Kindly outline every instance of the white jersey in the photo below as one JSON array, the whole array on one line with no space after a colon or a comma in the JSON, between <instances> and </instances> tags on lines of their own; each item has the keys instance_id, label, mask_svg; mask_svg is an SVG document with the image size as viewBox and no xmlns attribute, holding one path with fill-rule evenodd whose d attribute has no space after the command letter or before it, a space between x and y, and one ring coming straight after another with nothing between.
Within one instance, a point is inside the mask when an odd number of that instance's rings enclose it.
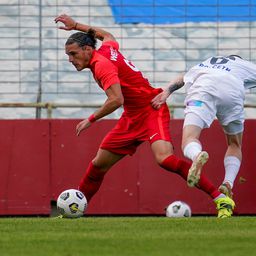
<instances>
[{"instance_id":1,"label":"white jersey","mask_svg":"<svg viewBox=\"0 0 256 256\"><path fill-rule=\"evenodd\" d=\"M186 74L184 78L185 83L191 84L199 77L203 74L208 74L220 76L224 75L226 80L228 74L236 79L237 83L243 84L246 90L253 87L256 87L256 65L250 62L234 56L225 57L221 56L217 56L209 58L203 62L191 68Z\"/></svg>"},{"instance_id":2,"label":"white jersey","mask_svg":"<svg viewBox=\"0 0 256 256\"><path fill-rule=\"evenodd\" d=\"M245 89L256 87L256 65L250 62L234 56L225 57L221 57L212 57L193 67L185 74L184 78L185 86L187 90L187 95L185 99L185 106L186 104L185 114L193 113L200 117L205 122L205 127L209 127L216 115L222 125L225 126L235 121L242 124L244 119L244 114L243 107L245 96ZM235 127L231 132L234 133L240 132L244 128L240 125Z\"/></svg>"}]
</instances>

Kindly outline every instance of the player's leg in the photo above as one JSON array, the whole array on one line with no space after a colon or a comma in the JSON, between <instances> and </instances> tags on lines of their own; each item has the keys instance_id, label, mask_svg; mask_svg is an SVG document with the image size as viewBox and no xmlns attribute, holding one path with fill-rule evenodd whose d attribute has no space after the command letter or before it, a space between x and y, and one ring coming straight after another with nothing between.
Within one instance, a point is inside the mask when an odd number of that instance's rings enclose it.
<instances>
[{"instance_id":1,"label":"player's leg","mask_svg":"<svg viewBox=\"0 0 256 256\"><path fill-rule=\"evenodd\" d=\"M168 171L175 173L176 173L181 176L184 180L187 180L188 175L191 164L184 160L179 158L173 154L173 147L171 143L167 141L162 140L158 140L151 144L151 148L157 162L160 166ZM214 199L218 198L221 194L213 184L207 179L205 175L202 174L201 177L200 181L198 182L197 187L207 193L210 197Z\"/></svg>"},{"instance_id":2,"label":"player's leg","mask_svg":"<svg viewBox=\"0 0 256 256\"><path fill-rule=\"evenodd\" d=\"M182 178L186 180L187 179L188 171L191 165L186 161L177 157L173 152L173 147L171 143L171 142L158 139L160 140L155 141L151 144L151 148L156 161L160 166L168 171L173 172L179 174Z\"/></svg>"},{"instance_id":3,"label":"player's leg","mask_svg":"<svg viewBox=\"0 0 256 256\"><path fill-rule=\"evenodd\" d=\"M170 126L170 116L169 109L165 103L159 110L152 110L150 114L146 123L148 128L147 133L148 131L147 137L148 136L152 151L157 162L160 166L169 171L174 172L178 174L185 179L187 178L188 169L190 168L190 164L174 155L173 152L173 147L171 143Z\"/></svg>"},{"instance_id":4,"label":"player's leg","mask_svg":"<svg viewBox=\"0 0 256 256\"><path fill-rule=\"evenodd\" d=\"M120 154L116 154L104 149L99 149L96 156L89 165L86 170L85 174L81 180L79 186L79 190L83 192L84 193L86 197L88 202L90 201L93 195L97 192L101 185L104 178L104 176L109 169L116 163L124 157L125 155Z\"/></svg>"},{"instance_id":5,"label":"player's leg","mask_svg":"<svg viewBox=\"0 0 256 256\"><path fill-rule=\"evenodd\" d=\"M217 117L219 121L222 125L224 132L226 136L227 145L227 149L224 158L225 176L221 186L219 188L220 191L231 197L232 197L232 189L237 175L239 171L242 159L242 151L241 151L243 131L244 129L244 88L240 84L236 85L236 80L232 81L229 81L229 88L233 90L233 93L228 90L228 94L224 98L219 100L217 106Z\"/></svg>"},{"instance_id":6,"label":"player's leg","mask_svg":"<svg viewBox=\"0 0 256 256\"><path fill-rule=\"evenodd\" d=\"M125 119L123 115L118 121L114 128L105 136L101 144L96 156L89 165L83 178L80 183L79 188L86 196L88 201L98 190L103 180L105 174L111 167L125 156L134 154L139 143L135 144L134 141L136 136L131 131L129 124L132 123L129 118L125 117Z\"/></svg>"},{"instance_id":7,"label":"player's leg","mask_svg":"<svg viewBox=\"0 0 256 256\"><path fill-rule=\"evenodd\" d=\"M220 188L219 189L220 194L218 195L216 192L216 188L209 181L201 172L203 165L207 162L208 158L208 154L206 151L202 151L202 147L199 139L202 128L198 126L185 125L183 131L183 149L184 155L188 158L190 158L193 162L188 174L187 181L188 185L192 185L197 184L195 185L203 190L207 193L211 192L213 196L212 197L216 205L216 208L218 212L218 218L224 218L232 216L235 205L234 201L230 198L228 193L225 193L226 191ZM200 122L197 123L200 124Z\"/></svg>"},{"instance_id":8,"label":"player's leg","mask_svg":"<svg viewBox=\"0 0 256 256\"><path fill-rule=\"evenodd\" d=\"M160 116L154 116L159 112L155 112L148 123L149 131L149 141L151 144L151 148L158 164L163 168L168 171L176 173L182 177L183 179L187 180L188 173L191 166L191 164L184 160L179 158L173 154L173 147L171 143L170 132L170 125L168 108L166 112L161 112ZM196 186L200 189L206 193L213 199L217 206L218 213L218 217L227 217L232 215L233 203L228 201L229 200L225 195L220 193L210 181L202 173L200 180Z\"/></svg>"},{"instance_id":9,"label":"player's leg","mask_svg":"<svg viewBox=\"0 0 256 256\"><path fill-rule=\"evenodd\" d=\"M204 165L208 160L209 157L207 152L202 150L202 146L200 140L200 135L203 128L207 127L204 121L195 113L190 112L186 114L183 127L182 144L183 155L192 161L192 165L189 171L187 182L188 186L192 187L198 184L201 174L202 169Z\"/></svg>"},{"instance_id":10,"label":"player's leg","mask_svg":"<svg viewBox=\"0 0 256 256\"><path fill-rule=\"evenodd\" d=\"M149 141L151 144L151 148L158 164L163 168L171 172L179 174L183 179L187 180L188 174L191 164L184 160L179 158L173 154L173 147L171 143L170 128L170 117L169 112L167 106L162 106L159 111L154 111L150 117L148 124L149 137ZM214 199L220 195L220 193L211 183L207 178L203 176L203 177L197 186L208 194Z\"/></svg>"},{"instance_id":11,"label":"player's leg","mask_svg":"<svg viewBox=\"0 0 256 256\"><path fill-rule=\"evenodd\" d=\"M152 150L157 162L160 166L168 171L176 173L181 176L185 180L187 180L188 175L191 164L177 157L173 153L173 148L171 143L166 141L158 140L151 144ZM208 179L203 173L200 178L200 179L196 187L206 193L212 198L216 205L218 212L218 217L221 218L229 217L232 215L235 204L234 204L233 200L227 197L218 190Z\"/></svg>"},{"instance_id":12,"label":"player's leg","mask_svg":"<svg viewBox=\"0 0 256 256\"><path fill-rule=\"evenodd\" d=\"M242 138L243 132L240 132L236 134L228 134L230 133L234 133L234 132L243 130L243 124L238 122L233 122L226 126L223 127L226 134L227 144L228 145L226 153L224 158L224 162L225 174L224 179L222 183L219 188L220 191L230 197L233 195L232 190L234 183L240 168L242 157L242 153L241 149L242 143Z\"/></svg>"}]
</instances>

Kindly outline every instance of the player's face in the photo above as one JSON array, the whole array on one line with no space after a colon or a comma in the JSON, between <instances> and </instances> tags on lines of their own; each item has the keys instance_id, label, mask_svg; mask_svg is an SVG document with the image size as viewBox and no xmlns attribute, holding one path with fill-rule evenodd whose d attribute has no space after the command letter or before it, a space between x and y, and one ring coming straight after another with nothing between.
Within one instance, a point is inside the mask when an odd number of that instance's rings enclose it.
<instances>
[{"instance_id":1,"label":"player's face","mask_svg":"<svg viewBox=\"0 0 256 256\"><path fill-rule=\"evenodd\" d=\"M74 44L66 45L65 48L66 54L67 54L69 58L69 62L70 62L74 65L78 72L88 67L89 63L90 62L93 50L93 48L89 46L85 46L81 47L76 43L72 43Z\"/></svg>"}]
</instances>

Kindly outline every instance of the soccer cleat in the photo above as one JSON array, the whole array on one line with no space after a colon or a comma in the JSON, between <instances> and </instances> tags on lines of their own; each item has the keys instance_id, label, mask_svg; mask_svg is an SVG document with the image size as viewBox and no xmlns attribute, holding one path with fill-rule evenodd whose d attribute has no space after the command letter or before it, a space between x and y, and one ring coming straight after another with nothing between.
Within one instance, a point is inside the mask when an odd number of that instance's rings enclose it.
<instances>
[{"instance_id":1,"label":"soccer cleat","mask_svg":"<svg viewBox=\"0 0 256 256\"><path fill-rule=\"evenodd\" d=\"M204 164L208 161L209 157L208 153L205 151L203 151L199 153L197 157L193 162L189 170L187 178L187 184L189 187L193 187L197 185L200 179L201 171Z\"/></svg>"},{"instance_id":2,"label":"soccer cleat","mask_svg":"<svg viewBox=\"0 0 256 256\"><path fill-rule=\"evenodd\" d=\"M220 198L215 201L216 205L217 205L216 209L218 210L218 218L224 218L231 217L233 213L233 210L235 206L235 202L230 198L226 196L227 197Z\"/></svg>"},{"instance_id":3,"label":"soccer cleat","mask_svg":"<svg viewBox=\"0 0 256 256\"><path fill-rule=\"evenodd\" d=\"M223 184L219 186L218 190L222 193L231 198L233 198L233 194L232 189L229 183L226 182L224 183Z\"/></svg>"},{"instance_id":4,"label":"soccer cleat","mask_svg":"<svg viewBox=\"0 0 256 256\"><path fill-rule=\"evenodd\" d=\"M64 218L64 216L60 214L60 215L53 217L51 218L56 219L60 219Z\"/></svg>"}]
</instances>

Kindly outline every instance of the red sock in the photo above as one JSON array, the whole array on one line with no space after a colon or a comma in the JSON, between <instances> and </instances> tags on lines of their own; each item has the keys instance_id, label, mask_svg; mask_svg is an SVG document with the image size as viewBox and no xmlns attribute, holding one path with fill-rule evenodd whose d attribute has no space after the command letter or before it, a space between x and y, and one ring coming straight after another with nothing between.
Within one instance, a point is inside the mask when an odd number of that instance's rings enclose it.
<instances>
[{"instance_id":1,"label":"red sock","mask_svg":"<svg viewBox=\"0 0 256 256\"><path fill-rule=\"evenodd\" d=\"M171 155L165 159L160 165L160 166L169 171L172 172L179 174L183 179L187 180L188 172L189 169L191 165L187 162L181 159L180 159L174 155Z\"/></svg>"},{"instance_id":2,"label":"red sock","mask_svg":"<svg viewBox=\"0 0 256 256\"><path fill-rule=\"evenodd\" d=\"M217 189L204 174L201 174L199 183L198 183L197 187L205 192L209 195L210 195L211 198L214 199L220 195L221 194Z\"/></svg>"},{"instance_id":3,"label":"red sock","mask_svg":"<svg viewBox=\"0 0 256 256\"><path fill-rule=\"evenodd\" d=\"M192 165L187 162L181 159L180 159L174 155L171 155L165 159L161 164L160 166L169 171L172 172L179 174L183 179L187 180L188 173L190 166ZM200 180L198 185L197 187L207 193L210 197L215 198L221 194L208 179L204 174L201 174Z\"/></svg>"},{"instance_id":4,"label":"red sock","mask_svg":"<svg viewBox=\"0 0 256 256\"><path fill-rule=\"evenodd\" d=\"M79 189L82 193L83 192L88 202L90 201L93 196L98 190L100 187L104 177L105 173L105 172L100 171L100 169L96 167L91 163L90 163L86 171L84 177L81 179L78 190Z\"/></svg>"}]
</instances>

